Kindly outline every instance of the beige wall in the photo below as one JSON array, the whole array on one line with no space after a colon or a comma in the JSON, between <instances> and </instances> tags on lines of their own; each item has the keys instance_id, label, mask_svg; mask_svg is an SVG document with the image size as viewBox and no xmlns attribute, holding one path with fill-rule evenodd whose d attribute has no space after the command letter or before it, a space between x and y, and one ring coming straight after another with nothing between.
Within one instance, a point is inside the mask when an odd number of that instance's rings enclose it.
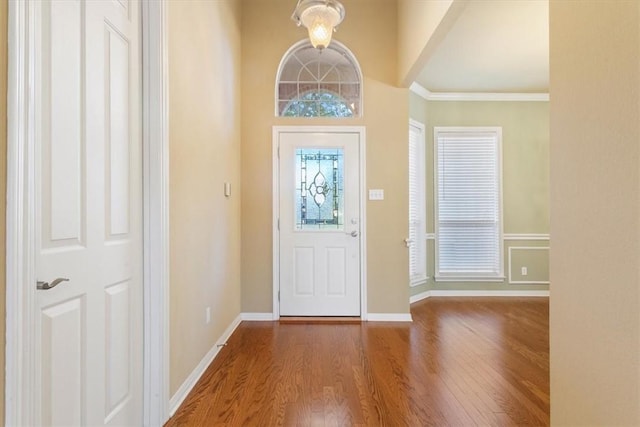
<instances>
[{"instance_id":1,"label":"beige wall","mask_svg":"<svg viewBox=\"0 0 640 427\"><path fill-rule=\"evenodd\" d=\"M597 425L640 426L640 69L640 1L607 1L574 2L557 0L550 3L550 34L551 232L552 236L550 321L551 423L558 426Z\"/></svg>"},{"instance_id":2,"label":"beige wall","mask_svg":"<svg viewBox=\"0 0 640 427\"><path fill-rule=\"evenodd\" d=\"M426 64L430 56L458 17L465 5L465 0L398 0L398 80L402 86L407 87L415 80L419 73Z\"/></svg>"},{"instance_id":3,"label":"beige wall","mask_svg":"<svg viewBox=\"0 0 640 427\"><path fill-rule=\"evenodd\" d=\"M407 146L408 90L397 88L397 55L396 3L388 0L345 0L346 18L334 37L348 47L358 59L364 76L364 116L360 119L303 119L274 117L274 86L279 61L290 46L307 36L305 30L297 27L290 19L295 3L288 0L245 0L243 4L242 45L242 182L242 312L272 312L272 125L366 125L367 188L381 188L385 190L385 201L367 203L368 312L407 313L409 309L408 274L408 255L403 241L408 231L408 171Z\"/></svg>"},{"instance_id":4,"label":"beige wall","mask_svg":"<svg viewBox=\"0 0 640 427\"><path fill-rule=\"evenodd\" d=\"M0 335L4 338L6 313L5 305L6 249L5 243L6 239L5 227L6 221L6 168L7 158L6 154L7 140L6 104L7 94L7 36L8 32L7 23L7 2L0 3L0 101L0 144L0 199L2 202L2 208L0 208ZM5 371L3 368L0 372L0 425L4 425L4 409ZM1 338L0 343L0 366L5 366L5 340Z\"/></svg>"},{"instance_id":5,"label":"beige wall","mask_svg":"<svg viewBox=\"0 0 640 427\"><path fill-rule=\"evenodd\" d=\"M170 205L170 348L170 394L175 392L240 312L240 5L239 1L194 1L169 1ZM224 198L224 182L231 182L231 198ZM205 307L211 307L211 324L205 324Z\"/></svg>"},{"instance_id":6,"label":"beige wall","mask_svg":"<svg viewBox=\"0 0 640 427\"><path fill-rule=\"evenodd\" d=\"M434 187L433 128L437 126L502 126L503 184L503 225L505 234L549 234L549 104L545 102L455 102L427 101L412 92L410 98L410 117L426 125L426 148L427 232L434 233ZM427 247L429 280L425 285L412 288L412 295L432 289L483 290L548 290L548 285L509 284L508 281L488 283L435 283L432 278L435 271L435 241L430 240ZM548 281L548 257L541 257L541 249L515 250L512 262L513 281ZM504 258L505 274L508 279L509 247L542 247L550 245L548 241L504 241ZM521 277L520 270L525 265L529 271L528 277Z\"/></svg>"}]
</instances>

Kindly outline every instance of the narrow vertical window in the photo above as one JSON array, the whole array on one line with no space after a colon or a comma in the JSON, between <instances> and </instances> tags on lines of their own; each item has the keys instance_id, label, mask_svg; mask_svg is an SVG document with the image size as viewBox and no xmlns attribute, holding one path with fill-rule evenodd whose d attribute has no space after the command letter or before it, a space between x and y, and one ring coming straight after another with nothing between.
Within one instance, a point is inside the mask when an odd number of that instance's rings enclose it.
<instances>
[{"instance_id":1,"label":"narrow vertical window","mask_svg":"<svg viewBox=\"0 0 640 427\"><path fill-rule=\"evenodd\" d=\"M424 283L427 279L426 256L426 210L425 201L426 197L425 190L425 127L421 123L411 120L409 127L409 237L410 241L409 248L409 259L410 281L411 287Z\"/></svg>"},{"instance_id":2,"label":"narrow vertical window","mask_svg":"<svg viewBox=\"0 0 640 427\"><path fill-rule=\"evenodd\" d=\"M503 280L501 176L501 128L434 128L436 182L436 280Z\"/></svg>"}]
</instances>

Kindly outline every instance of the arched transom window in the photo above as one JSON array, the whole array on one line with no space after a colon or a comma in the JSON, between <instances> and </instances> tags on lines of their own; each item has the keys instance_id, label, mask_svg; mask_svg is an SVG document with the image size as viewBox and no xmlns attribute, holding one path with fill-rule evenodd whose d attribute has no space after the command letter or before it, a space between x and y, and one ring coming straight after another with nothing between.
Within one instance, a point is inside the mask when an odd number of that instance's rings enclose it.
<instances>
[{"instance_id":1,"label":"arched transom window","mask_svg":"<svg viewBox=\"0 0 640 427\"><path fill-rule=\"evenodd\" d=\"M347 48L334 40L329 46L321 51L312 47L308 41L299 42L286 53L281 62L276 85L276 112L277 116L294 117L359 117L361 113L361 76L360 69L355 58Z\"/></svg>"}]
</instances>

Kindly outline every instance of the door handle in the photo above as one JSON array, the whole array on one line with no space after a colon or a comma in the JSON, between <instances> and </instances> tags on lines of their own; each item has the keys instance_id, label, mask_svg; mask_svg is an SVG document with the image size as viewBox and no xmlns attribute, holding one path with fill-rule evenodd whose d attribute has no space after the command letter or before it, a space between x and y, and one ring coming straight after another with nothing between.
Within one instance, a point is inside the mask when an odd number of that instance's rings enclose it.
<instances>
[{"instance_id":1,"label":"door handle","mask_svg":"<svg viewBox=\"0 0 640 427\"><path fill-rule=\"evenodd\" d=\"M347 232L344 234L350 235L352 237L358 237L359 234L357 230L353 230L352 232Z\"/></svg>"},{"instance_id":2,"label":"door handle","mask_svg":"<svg viewBox=\"0 0 640 427\"><path fill-rule=\"evenodd\" d=\"M405 239L404 240L405 244L407 248L409 248L413 242L413 239L407 238Z\"/></svg>"},{"instance_id":3,"label":"door handle","mask_svg":"<svg viewBox=\"0 0 640 427\"><path fill-rule=\"evenodd\" d=\"M62 282L69 281L69 279L65 278L58 278L56 279L50 283L42 281L37 281L37 289L40 290L48 290L53 288Z\"/></svg>"}]
</instances>

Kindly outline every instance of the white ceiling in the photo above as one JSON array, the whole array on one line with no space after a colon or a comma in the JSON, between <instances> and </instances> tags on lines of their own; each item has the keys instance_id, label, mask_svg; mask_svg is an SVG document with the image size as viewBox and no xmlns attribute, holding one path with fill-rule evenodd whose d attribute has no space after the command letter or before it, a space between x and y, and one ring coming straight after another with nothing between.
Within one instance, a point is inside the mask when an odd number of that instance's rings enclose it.
<instances>
[{"instance_id":1,"label":"white ceiling","mask_svg":"<svg viewBox=\"0 0 640 427\"><path fill-rule=\"evenodd\" d=\"M468 4L449 32L434 52L416 82L431 92L499 92L522 93L548 92L549 76L549 44L548 0L471 0Z\"/></svg>"}]
</instances>

